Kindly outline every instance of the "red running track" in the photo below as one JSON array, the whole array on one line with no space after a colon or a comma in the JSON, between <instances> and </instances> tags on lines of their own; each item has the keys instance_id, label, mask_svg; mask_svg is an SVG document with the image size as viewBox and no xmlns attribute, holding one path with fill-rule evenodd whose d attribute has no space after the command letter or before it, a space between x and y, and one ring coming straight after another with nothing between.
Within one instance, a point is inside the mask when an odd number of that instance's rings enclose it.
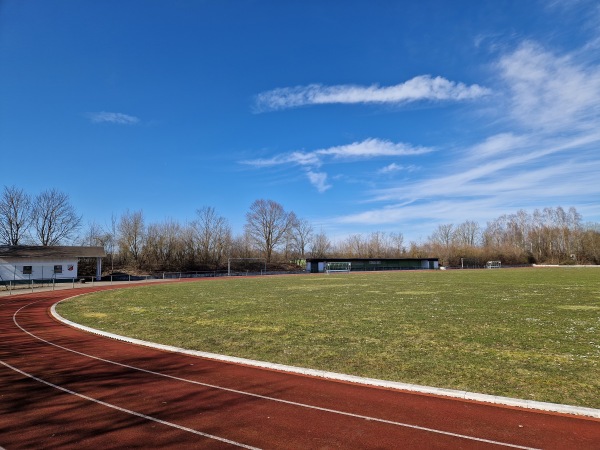
<instances>
[{"instance_id":1,"label":"red running track","mask_svg":"<svg viewBox=\"0 0 600 450\"><path fill-rule=\"evenodd\" d=\"M600 449L600 423L598 419L534 411L334 381L223 362L143 347L89 334L59 323L48 313L52 304L72 294L72 290L0 298L0 446L8 450L19 449L205 448L366 449L426 448L431 449L541 448L548 449ZM78 289L79 294L102 287Z\"/></svg>"}]
</instances>

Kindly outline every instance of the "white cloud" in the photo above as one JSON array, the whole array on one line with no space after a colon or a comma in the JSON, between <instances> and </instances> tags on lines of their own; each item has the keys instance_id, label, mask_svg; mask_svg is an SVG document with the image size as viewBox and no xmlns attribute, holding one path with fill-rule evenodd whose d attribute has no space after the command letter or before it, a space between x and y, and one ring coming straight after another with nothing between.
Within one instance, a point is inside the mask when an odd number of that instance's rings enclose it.
<instances>
[{"instance_id":1,"label":"white cloud","mask_svg":"<svg viewBox=\"0 0 600 450\"><path fill-rule=\"evenodd\" d=\"M416 170L416 166L413 165L405 166L394 163L392 163L382 168L377 172L380 174L390 174L402 171L412 172Z\"/></svg>"},{"instance_id":2,"label":"white cloud","mask_svg":"<svg viewBox=\"0 0 600 450\"><path fill-rule=\"evenodd\" d=\"M362 103L387 104L400 104L418 101L460 101L482 97L491 93L490 89L474 84L469 86L463 83L451 81L441 77L432 77L428 75L421 75L394 86L382 87L376 85L366 86L347 85L325 86L318 84L303 86L280 88L257 94L255 106L257 112L273 111L309 105L324 104L358 104Z\"/></svg>"},{"instance_id":3,"label":"white cloud","mask_svg":"<svg viewBox=\"0 0 600 450\"><path fill-rule=\"evenodd\" d=\"M386 174L396 172L403 170L403 166L399 165L395 163L393 163L389 165L384 167L378 171L378 172L382 174Z\"/></svg>"},{"instance_id":4,"label":"white cloud","mask_svg":"<svg viewBox=\"0 0 600 450\"><path fill-rule=\"evenodd\" d=\"M405 143L394 143L390 141L371 138L360 142L355 142L348 145L338 146L317 150L314 153L318 155L330 155L337 159L360 158L371 158L385 156L395 156L418 155L431 152L434 149L423 147L415 147Z\"/></svg>"},{"instance_id":5,"label":"white cloud","mask_svg":"<svg viewBox=\"0 0 600 450\"><path fill-rule=\"evenodd\" d=\"M526 128L552 131L580 129L592 126L597 121L600 114L600 67L596 64L587 64L577 61L573 55L556 56L535 43L526 42L513 52L502 57L497 64L500 76L507 87L510 98L509 114L517 123Z\"/></svg>"},{"instance_id":6,"label":"white cloud","mask_svg":"<svg viewBox=\"0 0 600 450\"><path fill-rule=\"evenodd\" d=\"M516 135L512 132L506 132L494 135L487 138L482 142L475 145L469 150L473 158L480 159L487 159L499 156L504 156L508 153L522 148L529 145L528 138L524 136Z\"/></svg>"},{"instance_id":7,"label":"white cloud","mask_svg":"<svg viewBox=\"0 0 600 450\"><path fill-rule=\"evenodd\" d=\"M88 116L93 123L109 123L129 125L140 123L140 119L134 116L129 115L121 113L107 112L99 112L89 113Z\"/></svg>"},{"instance_id":8,"label":"white cloud","mask_svg":"<svg viewBox=\"0 0 600 450\"><path fill-rule=\"evenodd\" d=\"M484 225L486 221L522 208L529 210L551 206L574 206L598 214L598 206L594 199L600 198L600 184L597 179L600 171L600 64L579 48L565 54L559 54L532 42L524 42L515 49L500 56L495 64L495 114L488 123L478 121L490 119L489 112L484 115L472 114L464 120L476 118L476 122L464 124L480 134L476 142L461 148L448 142L448 148L438 147L440 157L419 160L419 166L428 165L415 176L410 172L415 166L403 164L402 158L427 154L435 149L373 138L344 145L278 155L268 160L258 160L246 162L258 166L284 164L301 166L313 186L321 193L332 187L329 180L348 181L313 169L329 164L383 159L385 165L376 174L387 175L405 171L401 184L390 185L394 177L371 177L372 190L360 192L361 197L356 199L354 211L328 220L334 226L350 226L354 228L380 226L396 227L413 224L461 223L467 220L475 220ZM408 82L400 86L414 94L393 94L392 88L340 86L331 88L316 86L266 92L264 106L275 109L318 103L405 102L420 99L442 99L428 83L431 79L426 79L421 92ZM449 99L459 100L460 96L447 89L448 84L440 83L439 93L446 92Z\"/></svg>"},{"instance_id":9,"label":"white cloud","mask_svg":"<svg viewBox=\"0 0 600 450\"><path fill-rule=\"evenodd\" d=\"M596 199L600 197L600 184L597 177L600 171L600 64L582 59L582 52L578 50L562 55L551 52L537 44L527 42L499 58L495 66L500 87L496 90L507 102L498 104L496 112L501 121L492 121L494 131L471 146L453 149L453 160L438 163L432 161L427 171L418 172L422 176L403 180L401 185L385 189L376 188L367 193L371 207L331 219L333 223L356 226L395 226L399 223L405 224L429 222L431 228L440 223L461 223L467 220L475 220L485 225L486 221L522 208L528 210L550 206L575 206L581 212L599 213ZM402 167L394 162L381 170L391 172Z\"/></svg>"},{"instance_id":10,"label":"white cloud","mask_svg":"<svg viewBox=\"0 0 600 450\"><path fill-rule=\"evenodd\" d=\"M314 172L309 170L307 172L307 176L311 184L317 188L318 192L322 193L332 187L330 184L327 184L327 174L323 172Z\"/></svg>"},{"instance_id":11,"label":"white cloud","mask_svg":"<svg viewBox=\"0 0 600 450\"><path fill-rule=\"evenodd\" d=\"M415 147L405 143L396 143L386 140L370 138L363 141L351 143L351 144L320 149L310 152L294 152L276 155L271 158L263 159L245 160L240 163L257 167L265 167L281 165L295 165L317 167L322 165L327 157L331 157L337 160L345 160L368 159L389 156L397 156L419 155L432 152L433 148L423 147Z\"/></svg>"},{"instance_id":12,"label":"white cloud","mask_svg":"<svg viewBox=\"0 0 600 450\"><path fill-rule=\"evenodd\" d=\"M294 152L276 155L270 158L263 158L241 161L242 164L253 166L257 168L266 168L284 165L305 167L309 182L320 192L324 192L333 186L327 183L327 175L323 172L316 172L312 170L328 163L337 162L347 162L385 157L394 157L420 155L434 151L434 149L425 147L415 147L405 143L396 143L386 140L370 138L362 141L340 146L336 146L317 150L310 152Z\"/></svg>"},{"instance_id":13,"label":"white cloud","mask_svg":"<svg viewBox=\"0 0 600 450\"><path fill-rule=\"evenodd\" d=\"M415 180L409 183L403 182L402 186L372 191L372 200L379 202L411 202L417 199L456 198L458 202L465 202L468 197L476 198L483 196L497 197L510 196L514 200L524 201L535 196L545 196L544 191L556 193L555 186L561 186L565 190L575 185L586 195L594 193L600 194L600 184L596 183L592 186L587 186L590 180L579 175L575 178L570 177L574 166L573 159L578 158L589 162L581 167L589 167L590 172L597 164L596 147L600 142L600 130L576 137L546 138L537 135L536 139L512 138L508 141L524 143L526 145L517 146L510 152L484 160L472 161L470 150L465 152L465 156L450 166L444 168L444 174L436 173L432 174L435 180L428 178Z\"/></svg>"},{"instance_id":14,"label":"white cloud","mask_svg":"<svg viewBox=\"0 0 600 450\"><path fill-rule=\"evenodd\" d=\"M271 158L263 158L240 161L243 164L259 167L268 167L282 165L318 166L322 163L320 159L315 153L308 153L296 151L289 153L276 155Z\"/></svg>"}]
</instances>

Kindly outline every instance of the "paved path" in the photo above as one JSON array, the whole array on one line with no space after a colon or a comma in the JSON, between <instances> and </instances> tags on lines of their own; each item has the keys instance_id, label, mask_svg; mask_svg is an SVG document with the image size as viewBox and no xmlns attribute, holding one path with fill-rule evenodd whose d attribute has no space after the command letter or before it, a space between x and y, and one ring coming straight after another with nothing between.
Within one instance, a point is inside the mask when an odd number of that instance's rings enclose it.
<instances>
[{"instance_id":1,"label":"paved path","mask_svg":"<svg viewBox=\"0 0 600 450\"><path fill-rule=\"evenodd\" d=\"M362 449L431 448L458 449L513 448L600 449L600 419L549 413L358 385L263 369L147 348L89 334L59 323L48 313L52 304L73 294L72 289L0 297L0 446L6 449L217 448ZM81 293L112 287L98 285L77 289Z\"/></svg>"}]
</instances>

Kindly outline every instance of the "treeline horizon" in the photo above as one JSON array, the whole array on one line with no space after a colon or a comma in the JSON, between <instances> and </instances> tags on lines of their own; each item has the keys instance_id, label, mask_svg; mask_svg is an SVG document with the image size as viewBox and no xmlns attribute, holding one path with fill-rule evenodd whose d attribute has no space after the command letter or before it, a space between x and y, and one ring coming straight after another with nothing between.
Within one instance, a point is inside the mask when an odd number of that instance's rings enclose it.
<instances>
[{"instance_id":1,"label":"treeline horizon","mask_svg":"<svg viewBox=\"0 0 600 450\"><path fill-rule=\"evenodd\" d=\"M147 223L141 210L125 212L119 216L111 216L108 227L92 222L83 227L83 216L78 215L67 195L53 188L33 197L15 186L5 187L0 198L0 245L79 245L102 246L107 254L103 266L105 271L165 272L208 271L227 269L228 261L248 261L252 258L261 259L271 266L289 269L307 258L413 258L438 257L441 265L449 267L483 267L487 261L498 260L504 265L549 264L600 264L600 223L584 223L576 208L549 207L528 212L522 209L487 222L485 226L470 220L457 224L448 223L437 226L424 242L405 242L402 232L375 231L367 234L355 233L335 243L322 231L316 232L311 224L272 200L261 199L254 201L245 215L246 221L242 234L234 235L227 219L221 216L213 206L203 206L195 210L195 219L184 224L168 219L161 222Z\"/></svg>"}]
</instances>

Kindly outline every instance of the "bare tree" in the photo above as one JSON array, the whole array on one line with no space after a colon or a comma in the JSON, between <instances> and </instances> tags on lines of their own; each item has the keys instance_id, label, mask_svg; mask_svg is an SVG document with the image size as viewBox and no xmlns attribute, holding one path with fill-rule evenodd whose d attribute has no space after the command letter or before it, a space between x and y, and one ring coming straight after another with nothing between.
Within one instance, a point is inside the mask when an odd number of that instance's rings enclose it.
<instances>
[{"instance_id":1,"label":"bare tree","mask_svg":"<svg viewBox=\"0 0 600 450\"><path fill-rule=\"evenodd\" d=\"M429 238L429 245L433 248L435 248L435 252L439 254L440 262L446 265L450 265L453 254L454 224L440 224L434 231Z\"/></svg>"},{"instance_id":2,"label":"bare tree","mask_svg":"<svg viewBox=\"0 0 600 450\"><path fill-rule=\"evenodd\" d=\"M32 219L31 215L32 211L31 197L22 190L14 186L8 187L4 186L2 197L0 197L0 242L7 245L19 245L24 236Z\"/></svg>"},{"instance_id":3,"label":"bare tree","mask_svg":"<svg viewBox=\"0 0 600 450\"><path fill-rule=\"evenodd\" d=\"M307 247L311 242L313 233L313 229L309 222L305 219L298 219L293 222L293 224L291 232L292 238L295 248L298 253L300 258L303 259L305 258L305 254Z\"/></svg>"},{"instance_id":4,"label":"bare tree","mask_svg":"<svg viewBox=\"0 0 600 450\"><path fill-rule=\"evenodd\" d=\"M312 240L311 253L312 258L323 258L329 256L331 249L332 245L326 234L322 230L320 233L316 234Z\"/></svg>"},{"instance_id":5,"label":"bare tree","mask_svg":"<svg viewBox=\"0 0 600 450\"><path fill-rule=\"evenodd\" d=\"M224 262L224 257L228 253L231 242L231 229L226 219L218 215L214 207L203 207L196 211L197 218L192 224L195 234L196 245L199 257L199 260L202 264L216 268Z\"/></svg>"},{"instance_id":6,"label":"bare tree","mask_svg":"<svg viewBox=\"0 0 600 450\"><path fill-rule=\"evenodd\" d=\"M454 231L454 241L459 245L469 247L473 247L477 245L480 238L480 228L478 223L473 221L467 221L459 225L458 225Z\"/></svg>"},{"instance_id":7,"label":"bare tree","mask_svg":"<svg viewBox=\"0 0 600 450\"><path fill-rule=\"evenodd\" d=\"M39 242L42 246L49 246L56 245L72 238L75 232L80 228L82 219L76 212L74 208L69 201L68 195L55 189L51 189L43 192L36 197L33 203L32 212L32 222L36 237Z\"/></svg>"},{"instance_id":8,"label":"bare tree","mask_svg":"<svg viewBox=\"0 0 600 450\"><path fill-rule=\"evenodd\" d=\"M291 213L286 212L282 205L274 201L261 199L256 201L251 205L250 210L246 215L246 221L245 229L251 238L253 242L264 254L267 262L270 262L275 248L282 242L293 223L295 216Z\"/></svg>"},{"instance_id":9,"label":"bare tree","mask_svg":"<svg viewBox=\"0 0 600 450\"><path fill-rule=\"evenodd\" d=\"M107 226L105 230L105 242L102 244L110 257L111 267L111 274L114 270L114 264L115 254L117 243L117 219L115 215L111 213L111 218L110 225Z\"/></svg>"},{"instance_id":10,"label":"bare tree","mask_svg":"<svg viewBox=\"0 0 600 450\"><path fill-rule=\"evenodd\" d=\"M452 242L454 230L454 224L440 224L429 238L432 243L437 244L446 248L447 249L449 248Z\"/></svg>"},{"instance_id":11,"label":"bare tree","mask_svg":"<svg viewBox=\"0 0 600 450\"><path fill-rule=\"evenodd\" d=\"M241 259L244 258L254 258L258 256L253 247L253 239L246 230L244 233L240 235L233 238L231 244L229 256L233 258Z\"/></svg>"},{"instance_id":12,"label":"bare tree","mask_svg":"<svg viewBox=\"0 0 600 450\"><path fill-rule=\"evenodd\" d=\"M398 232L399 233L391 233L390 239L392 245L391 254L396 257L400 257L404 252L405 251L403 245L404 241L404 237L402 233Z\"/></svg>"},{"instance_id":13,"label":"bare tree","mask_svg":"<svg viewBox=\"0 0 600 450\"><path fill-rule=\"evenodd\" d=\"M367 257L372 258L378 258L385 257L387 254L390 246L388 242L388 238L385 232L377 231L371 233L366 243L367 247Z\"/></svg>"},{"instance_id":14,"label":"bare tree","mask_svg":"<svg viewBox=\"0 0 600 450\"><path fill-rule=\"evenodd\" d=\"M142 211L139 211L131 213L128 211L121 216L118 226L119 237L118 241L119 243L120 253L124 256L125 260L129 259L133 259L134 263L139 267L141 263L141 256L146 234L146 230Z\"/></svg>"},{"instance_id":15,"label":"bare tree","mask_svg":"<svg viewBox=\"0 0 600 450\"><path fill-rule=\"evenodd\" d=\"M341 252L343 256L361 258L367 257L368 247L368 243L361 234L354 234L347 237L341 244L340 252Z\"/></svg>"},{"instance_id":16,"label":"bare tree","mask_svg":"<svg viewBox=\"0 0 600 450\"><path fill-rule=\"evenodd\" d=\"M584 260L594 264L600 264L600 223L589 223L582 227L581 237L580 239L582 250L582 256Z\"/></svg>"},{"instance_id":17,"label":"bare tree","mask_svg":"<svg viewBox=\"0 0 600 450\"><path fill-rule=\"evenodd\" d=\"M95 222L89 222L83 232L78 239L81 245L98 246L103 246L105 239L105 232L101 226Z\"/></svg>"},{"instance_id":18,"label":"bare tree","mask_svg":"<svg viewBox=\"0 0 600 450\"><path fill-rule=\"evenodd\" d=\"M181 237L182 233L181 226L176 222L172 220L168 220L162 223L151 224L147 227L146 232L143 250L145 263L154 269L169 270L173 270L179 267L181 248Z\"/></svg>"}]
</instances>

